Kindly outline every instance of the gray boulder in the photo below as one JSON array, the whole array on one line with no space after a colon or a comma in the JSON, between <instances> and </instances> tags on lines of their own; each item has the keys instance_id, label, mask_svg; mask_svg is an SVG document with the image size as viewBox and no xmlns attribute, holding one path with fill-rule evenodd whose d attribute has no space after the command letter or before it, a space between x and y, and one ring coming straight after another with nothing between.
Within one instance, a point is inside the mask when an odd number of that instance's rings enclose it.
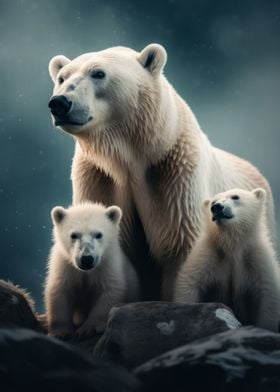
<instances>
[{"instance_id":1,"label":"gray boulder","mask_svg":"<svg viewBox=\"0 0 280 392\"><path fill-rule=\"evenodd\" d=\"M238 328L240 325L233 315L230 309L224 305L211 303L190 305L167 302L140 302L113 308L110 313L108 324L105 332L95 347L94 356L104 359L108 359L131 368L137 366L146 361L167 351L198 339L229 330Z\"/></svg>"},{"instance_id":2,"label":"gray boulder","mask_svg":"<svg viewBox=\"0 0 280 392\"><path fill-rule=\"evenodd\" d=\"M265 392L273 392L280 391L280 335L264 330L251 327L245 327L237 330L221 333L183 346L168 352L136 368L135 373L143 383L145 391L153 391L157 390L163 392L199 391L212 390L216 392L248 391Z\"/></svg>"},{"instance_id":3,"label":"gray boulder","mask_svg":"<svg viewBox=\"0 0 280 392\"><path fill-rule=\"evenodd\" d=\"M116 365L92 358L76 348L70 345L31 330L23 329L0 329L0 378L1 392L28 391L33 391L48 392L52 391L95 392L109 392L113 391L128 392L139 390L140 385L136 377L131 374L124 369Z\"/></svg>"}]
</instances>

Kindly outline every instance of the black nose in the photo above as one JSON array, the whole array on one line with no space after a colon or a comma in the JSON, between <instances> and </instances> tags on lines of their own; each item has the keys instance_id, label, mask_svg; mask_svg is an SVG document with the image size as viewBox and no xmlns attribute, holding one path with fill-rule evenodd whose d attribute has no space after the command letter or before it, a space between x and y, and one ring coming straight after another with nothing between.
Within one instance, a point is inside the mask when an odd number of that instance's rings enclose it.
<instances>
[{"instance_id":1,"label":"black nose","mask_svg":"<svg viewBox=\"0 0 280 392\"><path fill-rule=\"evenodd\" d=\"M211 208L211 212L214 214L217 214L223 211L223 207L224 208L222 204L218 203L214 203L216 204L213 204Z\"/></svg>"},{"instance_id":2,"label":"black nose","mask_svg":"<svg viewBox=\"0 0 280 392\"><path fill-rule=\"evenodd\" d=\"M80 261L79 265L81 269L87 270L93 268L94 264L94 260L93 256L87 255L86 256L82 256L80 259Z\"/></svg>"},{"instance_id":3,"label":"black nose","mask_svg":"<svg viewBox=\"0 0 280 392\"><path fill-rule=\"evenodd\" d=\"M50 100L48 105L51 110L51 113L56 116L63 116L67 114L69 112L72 105L72 102L68 100L65 96L61 95L57 96L53 96Z\"/></svg>"}]
</instances>

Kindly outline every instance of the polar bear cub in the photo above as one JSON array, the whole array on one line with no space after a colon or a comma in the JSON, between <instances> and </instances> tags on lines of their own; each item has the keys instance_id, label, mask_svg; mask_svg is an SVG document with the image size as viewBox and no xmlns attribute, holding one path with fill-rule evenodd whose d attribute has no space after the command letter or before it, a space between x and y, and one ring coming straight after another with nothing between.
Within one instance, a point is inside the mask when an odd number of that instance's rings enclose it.
<instances>
[{"instance_id":1,"label":"polar bear cub","mask_svg":"<svg viewBox=\"0 0 280 392\"><path fill-rule=\"evenodd\" d=\"M87 334L94 331L102 332L106 325L108 313L112 306L118 303L136 301L138 300L138 279L132 266L125 256L121 249L118 236L119 232L119 225L122 213L120 208L116 206L111 206L107 208L100 204L86 203L66 208L60 207L54 207L51 213L54 226L54 244L49 257L48 270L45 289L45 300L48 324L50 334L58 336L67 335L75 333L82 334Z\"/></svg>"},{"instance_id":2,"label":"polar bear cub","mask_svg":"<svg viewBox=\"0 0 280 392\"><path fill-rule=\"evenodd\" d=\"M250 191L235 189L215 195L211 200L205 201L203 207L205 219L201 234L189 256L179 272L175 288L175 301L188 303L199 302L222 302L231 307L242 324L249 324L269 329L274 331L278 330L280 307L280 286L279 267L265 226L264 215L266 192L260 188Z\"/></svg>"}]
</instances>

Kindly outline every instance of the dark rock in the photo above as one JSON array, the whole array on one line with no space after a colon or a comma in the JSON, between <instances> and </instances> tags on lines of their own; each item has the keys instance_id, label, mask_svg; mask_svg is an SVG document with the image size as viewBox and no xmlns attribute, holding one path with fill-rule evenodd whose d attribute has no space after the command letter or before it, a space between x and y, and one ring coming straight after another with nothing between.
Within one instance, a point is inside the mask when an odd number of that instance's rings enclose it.
<instances>
[{"instance_id":1,"label":"dark rock","mask_svg":"<svg viewBox=\"0 0 280 392\"><path fill-rule=\"evenodd\" d=\"M18 286L11 283L11 282L0 280L0 328L7 327L12 328L16 327L27 328L32 329L38 331L43 331L43 327L37 318L35 313L34 302L29 294L24 290Z\"/></svg>"},{"instance_id":2,"label":"dark rock","mask_svg":"<svg viewBox=\"0 0 280 392\"><path fill-rule=\"evenodd\" d=\"M135 377L124 369L116 365L92 358L81 351L70 345L36 332L25 329L0 329L0 384L1 392L18 391L38 391L42 392L59 391L80 391L105 392L118 391L123 392L136 391L139 387L139 383Z\"/></svg>"},{"instance_id":3,"label":"dark rock","mask_svg":"<svg viewBox=\"0 0 280 392\"><path fill-rule=\"evenodd\" d=\"M48 330L46 314L38 314L35 310L35 303L30 294L19 286L14 284L9 281L0 280L0 328L25 328L34 330L38 332L42 332L47 334ZM95 345L102 334L96 334L92 336L72 336L65 339L68 342L91 353Z\"/></svg>"},{"instance_id":4,"label":"dark rock","mask_svg":"<svg viewBox=\"0 0 280 392\"><path fill-rule=\"evenodd\" d=\"M190 305L165 302L140 302L113 308L110 313L108 324L105 332L97 344L94 351L94 355L100 358L107 359L120 363L128 367L134 367L169 350L198 339L234 328L239 328L239 323L235 318L229 308L222 304L196 304Z\"/></svg>"},{"instance_id":5,"label":"dark rock","mask_svg":"<svg viewBox=\"0 0 280 392\"><path fill-rule=\"evenodd\" d=\"M265 330L249 327L222 333L188 344L164 354L136 368L135 373L143 382L145 391L153 391L157 390L163 392L199 391L212 390L216 392L248 391L263 392L272 392L280 391L280 335Z\"/></svg>"},{"instance_id":6,"label":"dark rock","mask_svg":"<svg viewBox=\"0 0 280 392\"><path fill-rule=\"evenodd\" d=\"M92 333L92 334L84 336L75 335L68 337L67 337L65 341L74 345L79 348L84 350L90 354L92 354L94 350L94 348L101 337L103 333Z\"/></svg>"}]
</instances>

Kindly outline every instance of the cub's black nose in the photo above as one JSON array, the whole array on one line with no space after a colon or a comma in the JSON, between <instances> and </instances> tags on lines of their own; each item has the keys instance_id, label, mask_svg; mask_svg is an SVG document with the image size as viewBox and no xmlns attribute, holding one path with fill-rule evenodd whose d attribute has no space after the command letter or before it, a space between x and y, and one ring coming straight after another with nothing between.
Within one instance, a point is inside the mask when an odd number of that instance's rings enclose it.
<instances>
[{"instance_id":1,"label":"cub's black nose","mask_svg":"<svg viewBox=\"0 0 280 392\"><path fill-rule=\"evenodd\" d=\"M80 259L79 267L82 269L87 270L93 268L94 264L94 260L93 256L87 255L83 256Z\"/></svg>"},{"instance_id":2,"label":"cub's black nose","mask_svg":"<svg viewBox=\"0 0 280 392\"><path fill-rule=\"evenodd\" d=\"M69 112L72 105L72 102L68 100L65 96L61 95L57 95L59 96L53 96L50 100L48 105L51 110L51 113L56 116L64 116Z\"/></svg>"},{"instance_id":3,"label":"cub's black nose","mask_svg":"<svg viewBox=\"0 0 280 392\"><path fill-rule=\"evenodd\" d=\"M222 204L218 203L214 203L216 204L213 204L211 208L211 212L214 214L218 214L223 211L223 207L224 208Z\"/></svg>"}]
</instances>

